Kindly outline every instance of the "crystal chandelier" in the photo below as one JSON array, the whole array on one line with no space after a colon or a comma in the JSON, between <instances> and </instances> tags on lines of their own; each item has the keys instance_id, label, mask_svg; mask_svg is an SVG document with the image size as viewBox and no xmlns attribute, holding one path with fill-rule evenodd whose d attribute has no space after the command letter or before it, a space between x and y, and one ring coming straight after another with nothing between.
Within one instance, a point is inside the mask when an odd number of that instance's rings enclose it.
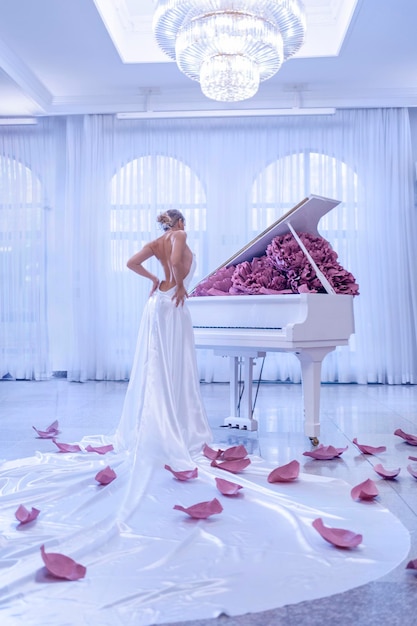
<instances>
[{"instance_id":1,"label":"crystal chandelier","mask_svg":"<svg viewBox=\"0 0 417 626\"><path fill-rule=\"evenodd\" d=\"M161 49L176 62L180 70L191 79L200 82L203 94L214 100L226 102L240 101L250 98L257 92L260 82L270 78L279 70L283 62L296 53L303 44L306 30L304 6L300 0L154 0L156 5L153 22L153 28L156 40Z\"/></svg>"}]
</instances>

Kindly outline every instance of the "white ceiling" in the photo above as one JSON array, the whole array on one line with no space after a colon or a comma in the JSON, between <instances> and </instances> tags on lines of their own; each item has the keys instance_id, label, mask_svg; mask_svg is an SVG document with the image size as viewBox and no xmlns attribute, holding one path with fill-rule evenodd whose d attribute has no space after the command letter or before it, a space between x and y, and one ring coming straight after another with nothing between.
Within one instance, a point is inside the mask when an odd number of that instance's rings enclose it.
<instances>
[{"instance_id":1,"label":"white ceiling","mask_svg":"<svg viewBox=\"0 0 417 626\"><path fill-rule=\"evenodd\" d=\"M216 103L202 96L199 84L186 78L158 49L153 40L151 28L153 0L0 0L0 116L5 117L143 111L147 109L177 111L274 108L319 107L353 108L387 106L417 106L417 0L305 0L308 32L306 44L296 57L287 61L273 78L261 84L258 94L251 99L237 104Z\"/></svg>"}]
</instances>

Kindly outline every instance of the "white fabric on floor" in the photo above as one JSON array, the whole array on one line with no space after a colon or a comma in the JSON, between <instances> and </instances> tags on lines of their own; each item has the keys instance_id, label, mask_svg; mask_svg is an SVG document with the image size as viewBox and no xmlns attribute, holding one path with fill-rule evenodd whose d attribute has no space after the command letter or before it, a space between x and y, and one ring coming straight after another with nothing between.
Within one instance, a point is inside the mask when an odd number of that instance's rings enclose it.
<instances>
[{"instance_id":1,"label":"white fabric on floor","mask_svg":"<svg viewBox=\"0 0 417 626\"><path fill-rule=\"evenodd\" d=\"M236 476L210 467L208 460L201 456L194 458L200 477L187 482L179 482L164 468L154 468L145 476L135 476L142 496L127 521L119 520L119 511L130 476L130 460L114 453L103 458L87 454L51 454L4 464L1 474L1 526L0 615L3 623L43 626L98 624L102 626L136 626L217 616L221 613L236 615L268 609L337 593L378 578L391 570L407 556L410 536L400 522L379 503L356 503L350 497L350 487L344 481L302 474L294 483L269 485L266 480L270 467L253 457L251 466ZM44 543L48 552L63 552L87 567L86 578L75 582L59 581L46 577L39 549ZM310 524L316 517L322 517L326 525L353 530L363 535L363 543L354 550L340 550L325 542ZM172 507L176 504L187 506L214 498L220 499L224 511L205 520L194 520ZM26 507L36 506L42 512L36 521L20 528L13 514L22 501ZM215 474L244 486L237 497L224 497L217 491L214 480ZM94 474L109 463L119 477L106 487L96 485Z\"/></svg>"},{"instance_id":2,"label":"white fabric on floor","mask_svg":"<svg viewBox=\"0 0 417 626\"><path fill-rule=\"evenodd\" d=\"M211 438L199 392L191 322L187 308L174 308L169 293L158 292L150 299L143 316L135 361L119 428L114 439L115 451L102 456L86 452L66 454L53 452L5 463L0 469L0 616L3 625L62 626L66 625L137 626L255 612L337 593L360 585L386 574L407 556L410 536L399 520L377 502L359 503L352 500L347 482L302 474L295 482L269 485L266 478L273 468L259 457L251 457L251 465L237 476L211 466L200 450ZM46 552L64 553L87 567L86 577L74 582L52 579L46 572L39 552L44 543ZM364 541L354 550L340 550L325 542L310 523L320 516L327 525L362 533ZM195 520L172 508L177 504L187 506L216 498L221 502L224 511L205 520ZM20 504L41 509L37 520L20 526L13 515ZM222 496L216 488L215 476L241 484L244 488L234 497ZM198 467L198 478L185 482L178 481L164 467L165 462L178 471ZM109 465L118 477L106 487L96 484L95 473ZM80 445L109 443L104 437L85 438Z\"/></svg>"}]
</instances>

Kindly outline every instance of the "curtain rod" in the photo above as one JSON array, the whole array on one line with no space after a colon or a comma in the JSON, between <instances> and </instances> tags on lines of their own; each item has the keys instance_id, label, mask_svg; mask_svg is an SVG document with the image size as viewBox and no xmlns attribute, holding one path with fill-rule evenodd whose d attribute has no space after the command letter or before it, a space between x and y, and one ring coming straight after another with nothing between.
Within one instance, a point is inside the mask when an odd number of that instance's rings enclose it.
<instances>
[{"instance_id":1,"label":"curtain rod","mask_svg":"<svg viewBox=\"0 0 417 626\"><path fill-rule=\"evenodd\" d=\"M38 123L36 118L32 117L28 118L20 118L0 117L0 125L27 125L36 124Z\"/></svg>"},{"instance_id":2,"label":"curtain rod","mask_svg":"<svg viewBox=\"0 0 417 626\"><path fill-rule=\"evenodd\" d=\"M283 116L306 115L332 115L336 113L336 108L286 108L282 109L255 109L223 110L204 110L182 111L145 111L118 113L116 115L117 119L123 120L132 119L176 118L209 117L235 117L258 116Z\"/></svg>"}]
</instances>

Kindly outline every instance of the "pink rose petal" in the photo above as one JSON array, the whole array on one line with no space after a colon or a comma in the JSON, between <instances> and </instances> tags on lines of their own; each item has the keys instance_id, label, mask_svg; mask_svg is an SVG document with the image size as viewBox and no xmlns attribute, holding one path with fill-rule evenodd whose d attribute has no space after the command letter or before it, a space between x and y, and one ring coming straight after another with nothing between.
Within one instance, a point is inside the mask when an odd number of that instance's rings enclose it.
<instances>
[{"instance_id":1,"label":"pink rose petal","mask_svg":"<svg viewBox=\"0 0 417 626\"><path fill-rule=\"evenodd\" d=\"M239 490L243 488L241 485L216 477L215 479L217 488L223 495L230 496L236 495L239 491Z\"/></svg>"},{"instance_id":2,"label":"pink rose petal","mask_svg":"<svg viewBox=\"0 0 417 626\"><path fill-rule=\"evenodd\" d=\"M410 569L417 570L417 559L414 559L409 561L406 567L406 569Z\"/></svg>"},{"instance_id":3,"label":"pink rose petal","mask_svg":"<svg viewBox=\"0 0 417 626\"><path fill-rule=\"evenodd\" d=\"M204 444L202 452L203 452L204 456L205 456L211 460L214 460L218 458L222 455L223 451L219 449L216 451L208 446L207 444Z\"/></svg>"},{"instance_id":4,"label":"pink rose petal","mask_svg":"<svg viewBox=\"0 0 417 626\"><path fill-rule=\"evenodd\" d=\"M242 459L246 457L248 453L244 445L240 445L232 447L225 450L222 454L222 458L226 461Z\"/></svg>"},{"instance_id":5,"label":"pink rose petal","mask_svg":"<svg viewBox=\"0 0 417 626\"><path fill-rule=\"evenodd\" d=\"M106 453L114 450L114 448L112 444L94 447L89 444L85 449L88 452L94 452L99 454L102 455L106 454Z\"/></svg>"},{"instance_id":6,"label":"pink rose petal","mask_svg":"<svg viewBox=\"0 0 417 626\"><path fill-rule=\"evenodd\" d=\"M113 469L111 469L108 465L107 467L100 471L96 474L95 479L98 482L103 485L106 485L113 481L116 477L116 474Z\"/></svg>"},{"instance_id":7,"label":"pink rose petal","mask_svg":"<svg viewBox=\"0 0 417 626\"><path fill-rule=\"evenodd\" d=\"M382 477L388 479L392 479L396 478L399 474L401 470L401 468L393 469L394 470L389 470L383 467L382 464L378 464L374 466L374 468L375 472Z\"/></svg>"},{"instance_id":8,"label":"pink rose petal","mask_svg":"<svg viewBox=\"0 0 417 626\"><path fill-rule=\"evenodd\" d=\"M55 438L52 439L52 440L54 444L58 447L59 451L63 453L69 453L80 452L81 450L80 446L77 444L70 444L57 442Z\"/></svg>"},{"instance_id":9,"label":"pink rose petal","mask_svg":"<svg viewBox=\"0 0 417 626\"><path fill-rule=\"evenodd\" d=\"M315 459L322 460L330 460L340 456L342 453L348 449L348 445L344 448L336 448L330 445L325 447L322 443L317 448L311 451L307 451L303 453L304 456L308 456Z\"/></svg>"},{"instance_id":10,"label":"pink rose petal","mask_svg":"<svg viewBox=\"0 0 417 626\"><path fill-rule=\"evenodd\" d=\"M46 553L43 545L40 547L42 559L48 571L55 577L74 581L85 577L86 571L86 567L77 563L69 557L58 553Z\"/></svg>"},{"instance_id":11,"label":"pink rose petal","mask_svg":"<svg viewBox=\"0 0 417 626\"><path fill-rule=\"evenodd\" d=\"M359 449L363 454L374 455L381 453L386 451L386 446L372 447L374 446L359 444L356 438L355 439L354 437L353 442Z\"/></svg>"},{"instance_id":12,"label":"pink rose petal","mask_svg":"<svg viewBox=\"0 0 417 626\"><path fill-rule=\"evenodd\" d=\"M240 459L232 460L228 461L218 462L214 460L211 462L211 466L228 471L232 473L237 473L241 471L247 467L251 463L250 459L246 458L244 459Z\"/></svg>"},{"instance_id":13,"label":"pink rose petal","mask_svg":"<svg viewBox=\"0 0 417 626\"><path fill-rule=\"evenodd\" d=\"M191 470L176 471L172 469L169 465L165 465L164 468L171 472L175 477L177 479L181 481L186 481L192 479L194 479L198 477L198 469L197 467Z\"/></svg>"},{"instance_id":14,"label":"pink rose petal","mask_svg":"<svg viewBox=\"0 0 417 626\"><path fill-rule=\"evenodd\" d=\"M414 469L411 465L411 464L407 466L407 470L413 477L417 479L417 469Z\"/></svg>"},{"instance_id":15,"label":"pink rose petal","mask_svg":"<svg viewBox=\"0 0 417 626\"><path fill-rule=\"evenodd\" d=\"M22 524L30 522L34 520L39 516L40 510L32 507L30 512L24 505L20 505L16 511L15 514L16 519Z\"/></svg>"},{"instance_id":16,"label":"pink rose petal","mask_svg":"<svg viewBox=\"0 0 417 626\"><path fill-rule=\"evenodd\" d=\"M396 429L393 434L402 437L405 441L411 445L413 445L417 446L417 435L410 434L406 433L401 429Z\"/></svg>"},{"instance_id":17,"label":"pink rose petal","mask_svg":"<svg viewBox=\"0 0 417 626\"><path fill-rule=\"evenodd\" d=\"M300 466L299 462L297 460L293 460L287 464L276 468L269 474L267 479L269 483L280 482L289 482L294 480L298 478Z\"/></svg>"},{"instance_id":18,"label":"pink rose petal","mask_svg":"<svg viewBox=\"0 0 417 626\"><path fill-rule=\"evenodd\" d=\"M37 433L40 438L52 438L59 434L58 425L58 421L56 420L44 430L40 430L33 426L32 425L33 428Z\"/></svg>"},{"instance_id":19,"label":"pink rose petal","mask_svg":"<svg viewBox=\"0 0 417 626\"><path fill-rule=\"evenodd\" d=\"M337 528L326 527L321 518L317 518L312 523L313 526L325 540L337 547L344 548L352 548L357 546L362 542L363 536L348 530Z\"/></svg>"},{"instance_id":20,"label":"pink rose petal","mask_svg":"<svg viewBox=\"0 0 417 626\"><path fill-rule=\"evenodd\" d=\"M174 505L173 509L183 511L191 517L197 519L205 519L214 514L222 513L223 508L221 504L217 498L212 499L214 500L209 501L201 502L186 508L180 505Z\"/></svg>"},{"instance_id":21,"label":"pink rose petal","mask_svg":"<svg viewBox=\"0 0 417 626\"><path fill-rule=\"evenodd\" d=\"M417 461L417 457L413 456L408 456L408 459L413 461Z\"/></svg>"},{"instance_id":22,"label":"pink rose petal","mask_svg":"<svg viewBox=\"0 0 417 626\"><path fill-rule=\"evenodd\" d=\"M370 479L368 479L363 482L353 487L351 491L351 495L354 500L360 499L361 500L370 500L378 496L379 492L375 483L375 482Z\"/></svg>"}]
</instances>

